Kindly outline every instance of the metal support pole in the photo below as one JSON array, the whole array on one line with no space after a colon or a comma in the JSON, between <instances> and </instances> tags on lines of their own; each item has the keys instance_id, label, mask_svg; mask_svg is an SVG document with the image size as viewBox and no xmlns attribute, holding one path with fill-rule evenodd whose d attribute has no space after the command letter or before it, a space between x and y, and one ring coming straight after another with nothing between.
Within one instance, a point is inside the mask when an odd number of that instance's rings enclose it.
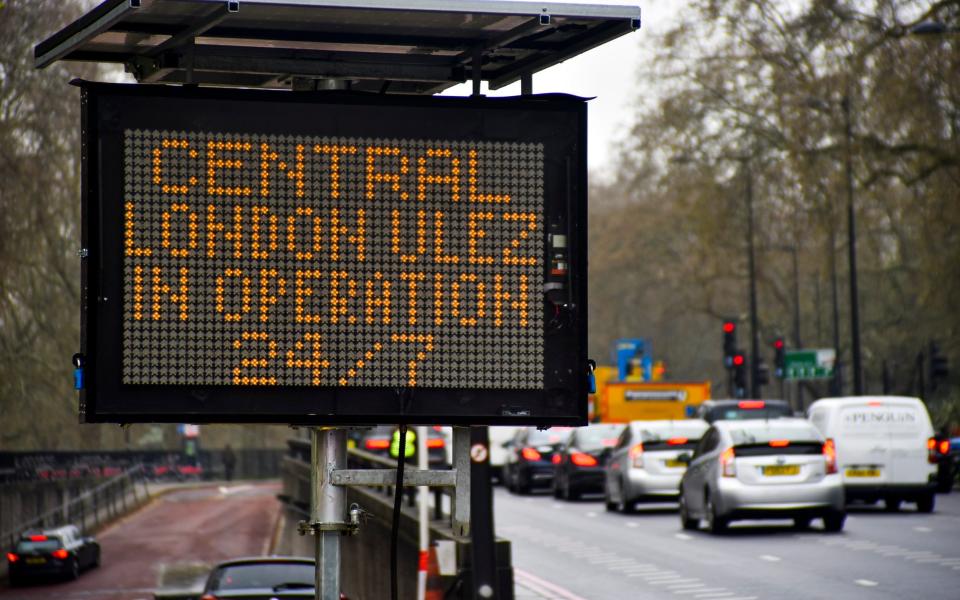
<instances>
[{"instance_id":1,"label":"metal support pole","mask_svg":"<svg viewBox=\"0 0 960 600\"><path fill-rule=\"evenodd\" d=\"M831 387L831 393L836 396L841 395L843 390L841 354L840 347L838 282L837 281L836 256L835 233L831 224L830 241L830 259L829 263L831 283L832 311L833 344L836 356L834 369L835 369Z\"/></svg>"},{"instance_id":2,"label":"metal support pole","mask_svg":"<svg viewBox=\"0 0 960 600\"><path fill-rule=\"evenodd\" d=\"M521 86L521 95L532 95L532 74L528 73L522 75L520 80Z\"/></svg>"},{"instance_id":3,"label":"metal support pole","mask_svg":"<svg viewBox=\"0 0 960 600\"><path fill-rule=\"evenodd\" d=\"M311 458L311 518L310 525L316 538L315 600L340 600L340 569L341 565L340 540L341 532L347 527L346 512L346 488L332 484L332 471L346 468L346 430L335 428L314 428L311 432L312 443Z\"/></svg>"},{"instance_id":4,"label":"metal support pole","mask_svg":"<svg viewBox=\"0 0 960 600\"><path fill-rule=\"evenodd\" d=\"M421 485L418 489L419 503L418 509L419 539L419 562L417 588L417 600L424 600L426 593L428 555L430 542L429 535L429 488ZM428 432L427 427L419 425L416 429L417 439L417 447L418 469L425 471L429 468L427 440Z\"/></svg>"},{"instance_id":5,"label":"metal support pole","mask_svg":"<svg viewBox=\"0 0 960 600\"><path fill-rule=\"evenodd\" d=\"M473 49L471 65L472 69L471 77L472 79L472 96L479 96L481 93L482 69L482 62L483 56L482 47L478 46Z\"/></svg>"},{"instance_id":6,"label":"metal support pole","mask_svg":"<svg viewBox=\"0 0 960 600\"><path fill-rule=\"evenodd\" d=\"M864 393L861 357L859 303L856 249L856 231L854 201L854 186L852 156L852 137L851 104L850 95L846 94L841 101L845 120L846 148L845 166L846 176L847 208L848 232L848 253L850 285L851 334L852 340L852 371L854 394L859 396Z\"/></svg>"},{"instance_id":7,"label":"metal support pole","mask_svg":"<svg viewBox=\"0 0 960 600\"><path fill-rule=\"evenodd\" d=\"M471 427L471 463L470 467L471 487L471 552L473 560L473 599L478 600L485 600L499 597L497 577L496 556L489 458L489 435L487 426Z\"/></svg>"},{"instance_id":8,"label":"metal support pole","mask_svg":"<svg viewBox=\"0 0 960 600\"><path fill-rule=\"evenodd\" d=\"M800 296L799 271L798 258L799 249L796 243L791 247L792 253L792 258L794 293L794 344L797 349L802 348L801 335L801 319ZM804 408L804 401L802 384L798 382L796 387L797 391L797 405L802 411ZM783 396L783 387L781 384L781 396ZM783 379L780 383L783 384Z\"/></svg>"},{"instance_id":9,"label":"metal support pole","mask_svg":"<svg viewBox=\"0 0 960 600\"><path fill-rule=\"evenodd\" d=\"M756 283L754 235L753 194L752 176L749 159L743 161L746 191L747 221L748 268L749 276L749 295L751 334L750 376L750 398L761 398L761 387L759 381L759 342Z\"/></svg>"}]
</instances>

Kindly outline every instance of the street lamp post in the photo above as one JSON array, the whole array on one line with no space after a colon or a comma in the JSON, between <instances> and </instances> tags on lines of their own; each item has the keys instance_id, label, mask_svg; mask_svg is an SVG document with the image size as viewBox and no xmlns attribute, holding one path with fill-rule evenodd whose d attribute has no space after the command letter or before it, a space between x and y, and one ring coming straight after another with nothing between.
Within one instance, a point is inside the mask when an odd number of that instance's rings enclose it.
<instances>
[{"instance_id":1,"label":"street lamp post","mask_svg":"<svg viewBox=\"0 0 960 600\"><path fill-rule=\"evenodd\" d=\"M852 135L851 102L849 93L844 95L841 104L844 115L846 143L845 161L847 201L848 233L848 251L850 287L851 332L852 340L852 376L855 396L864 394L861 363L860 324L856 248L856 231L854 197L854 188L852 154Z\"/></svg>"},{"instance_id":2,"label":"street lamp post","mask_svg":"<svg viewBox=\"0 0 960 600\"><path fill-rule=\"evenodd\" d=\"M749 159L745 157L742 161L745 180L745 190L747 213L747 234L750 320L751 333L750 374L750 398L760 398L759 365L759 341L757 303L755 261L753 194L752 174Z\"/></svg>"}]
</instances>

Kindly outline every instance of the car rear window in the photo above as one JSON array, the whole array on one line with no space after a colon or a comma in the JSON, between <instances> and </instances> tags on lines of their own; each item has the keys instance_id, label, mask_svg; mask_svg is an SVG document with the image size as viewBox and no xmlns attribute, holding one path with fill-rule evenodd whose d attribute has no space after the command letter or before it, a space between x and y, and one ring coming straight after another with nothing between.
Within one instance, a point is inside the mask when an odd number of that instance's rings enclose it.
<instances>
[{"instance_id":1,"label":"car rear window","mask_svg":"<svg viewBox=\"0 0 960 600\"><path fill-rule=\"evenodd\" d=\"M38 552L42 553L53 552L61 547L61 543L58 538L50 537L45 540L40 541L22 540L17 544L17 552L21 553Z\"/></svg>"},{"instance_id":2,"label":"car rear window","mask_svg":"<svg viewBox=\"0 0 960 600\"><path fill-rule=\"evenodd\" d=\"M528 434L528 444L532 446L555 444L560 442L566 439L571 428L567 427L555 427L545 431L531 430Z\"/></svg>"},{"instance_id":3,"label":"car rear window","mask_svg":"<svg viewBox=\"0 0 960 600\"><path fill-rule=\"evenodd\" d=\"M773 419L792 416L791 409L787 406L766 404L762 407L754 408L742 408L736 405L730 406L720 406L712 408L706 415L706 419L710 422L721 420L769 419Z\"/></svg>"},{"instance_id":4,"label":"car rear window","mask_svg":"<svg viewBox=\"0 0 960 600\"><path fill-rule=\"evenodd\" d=\"M315 567L308 563L270 563L268 564L249 564L229 566L220 569L212 586L211 590L232 590L254 588L261 588L272 589L278 586L293 587L314 587Z\"/></svg>"},{"instance_id":5,"label":"car rear window","mask_svg":"<svg viewBox=\"0 0 960 600\"><path fill-rule=\"evenodd\" d=\"M581 429L577 434L577 444L581 449L588 450L601 449L607 447L613 447L616 443L617 438L622 430L624 426L615 424L607 425L592 425Z\"/></svg>"},{"instance_id":6,"label":"car rear window","mask_svg":"<svg viewBox=\"0 0 960 600\"><path fill-rule=\"evenodd\" d=\"M734 429L729 431L735 447L756 445L761 446L769 446L771 442L778 443L785 442L792 445L802 442L811 442L818 446L822 444L819 435L813 427L783 427L772 426L768 427L746 427L742 429Z\"/></svg>"},{"instance_id":7,"label":"car rear window","mask_svg":"<svg viewBox=\"0 0 960 600\"><path fill-rule=\"evenodd\" d=\"M650 451L660 449L683 450L694 449L706 430L706 425L698 420L694 423L685 423L679 422L668 425L663 425L655 427L644 426L639 431L640 437L645 449Z\"/></svg>"},{"instance_id":8,"label":"car rear window","mask_svg":"<svg viewBox=\"0 0 960 600\"><path fill-rule=\"evenodd\" d=\"M921 415L918 407L877 403L873 405L854 406L844 407L841 411L841 430L843 434L855 436L874 436L887 433L909 435L915 435L921 432L926 422L925 415Z\"/></svg>"}]
</instances>

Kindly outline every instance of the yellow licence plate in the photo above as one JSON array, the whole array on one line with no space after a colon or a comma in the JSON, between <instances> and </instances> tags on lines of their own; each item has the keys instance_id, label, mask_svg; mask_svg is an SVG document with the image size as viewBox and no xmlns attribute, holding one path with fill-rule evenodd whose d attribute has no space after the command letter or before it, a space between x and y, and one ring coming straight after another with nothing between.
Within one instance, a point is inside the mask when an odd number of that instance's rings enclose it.
<instances>
[{"instance_id":1,"label":"yellow licence plate","mask_svg":"<svg viewBox=\"0 0 960 600\"><path fill-rule=\"evenodd\" d=\"M670 459L664 461L665 466L669 468L685 467L687 465L683 462L678 460Z\"/></svg>"},{"instance_id":2,"label":"yellow licence plate","mask_svg":"<svg viewBox=\"0 0 960 600\"><path fill-rule=\"evenodd\" d=\"M800 472L800 465L777 465L775 466L766 466L762 467L762 473L766 476L783 476L798 475Z\"/></svg>"},{"instance_id":3,"label":"yellow licence plate","mask_svg":"<svg viewBox=\"0 0 960 600\"><path fill-rule=\"evenodd\" d=\"M46 563L46 559L44 558L27 558L26 561L27 564L44 564Z\"/></svg>"},{"instance_id":4,"label":"yellow licence plate","mask_svg":"<svg viewBox=\"0 0 960 600\"><path fill-rule=\"evenodd\" d=\"M880 477L880 470L873 468L848 468L845 472L847 477Z\"/></svg>"}]
</instances>

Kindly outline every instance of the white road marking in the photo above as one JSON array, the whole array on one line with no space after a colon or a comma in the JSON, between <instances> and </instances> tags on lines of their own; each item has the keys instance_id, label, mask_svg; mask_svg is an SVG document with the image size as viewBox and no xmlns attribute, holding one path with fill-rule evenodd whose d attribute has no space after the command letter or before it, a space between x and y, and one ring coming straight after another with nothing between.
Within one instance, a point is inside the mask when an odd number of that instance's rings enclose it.
<instances>
[{"instance_id":1,"label":"white road marking","mask_svg":"<svg viewBox=\"0 0 960 600\"><path fill-rule=\"evenodd\" d=\"M759 558L765 561L772 562L778 562L782 559L778 557L773 555L760 555L760 557Z\"/></svg>"},{"instance_id":2,"label":"white road marking","mask_svg":"<svg viewBox=\"0 0 960 600\"><path fill-rule=\"evenodd\" d=\"M628 522L626 527L635 528L639 527L639 524L635 522Z\"/></svg>"},{"instance_id":3,"label":"white road marking","mask_svg":"<svg viewBox=\"0 0 960 600\"><path fill-rule=\"evenodd\" d=\"M924 532L924 533L933 531L932 530L932 529L928 527L918 526L919 527L914 527L913 529L918 532Z\"/></svg>"},{"instance_id":4,"label":"white road marking","mask_svg":"<svg viewBox=\"0 0 960 600\"><path fill-rule=\"evenodd\" d=\"M855 580L855 584L865 587L875 587L879 585L879 583L875 581L864 579Z\"/></svg>"},{"instance_id":5,"label":"white road marking","mask_svg":"<svg viewBox=\"0 0 960 600\"><path fill-rule=\"evenodd\" d=\"M735 592L725 591L721 592L705 592L694 594L694 598L715 599L726 598L735 594Z\"/></svg>"},{"instance_id":6,"label":"white road marking","mask_svg":"<svg viewBox=\"0 0 960 600\"><path fill-rule=\"evenodd\" d=\"M666 586L668 590L674 591L684 589L688 589L703 588L707 585L703 583L694 583L700 581L696 579L689 579L672 583Z\"/></svg>"},{"instance_id":7,"label":"white road marking","mask_svg":"<svg viewBox=\"0 0 960 600\"><path fill-rule=\"evenodd\" d=\"M674 538L686 541L693 539L689 534L679 533L674 535Z\"/></svg>"},{"instance_id":8,"label":"white road marking","mask_svg":"<svg viewBox=\"0 0 960 600\"><path fill-rule=\"evenodd\" d=\"M708 588L700 589L678 590L674 591L673 593L678 595L710 592L714 591L719 592L726 591L725 588Z\"/></svg>"},{"instance_id":9,"label":"white road marking","mask_svg":"<svg viewBox=\"0 0 960 600\"><path fill-rule=\"evenodd\" d=\"M566 507L563 504L559 503L554 503L553 502L552 507L556 509L562 509Z\"/></svg>"},{"instance_id":10,"label":"white road marking","mask_svg":"<svg viewBox=\"0 0 960 600\"><path fill-rule=\"evenodd\" d=\"M597 517L597 513L595 512L589 512L585 513L585 516L589 518L593 518Z\"/></svg>"}]
</instances>

